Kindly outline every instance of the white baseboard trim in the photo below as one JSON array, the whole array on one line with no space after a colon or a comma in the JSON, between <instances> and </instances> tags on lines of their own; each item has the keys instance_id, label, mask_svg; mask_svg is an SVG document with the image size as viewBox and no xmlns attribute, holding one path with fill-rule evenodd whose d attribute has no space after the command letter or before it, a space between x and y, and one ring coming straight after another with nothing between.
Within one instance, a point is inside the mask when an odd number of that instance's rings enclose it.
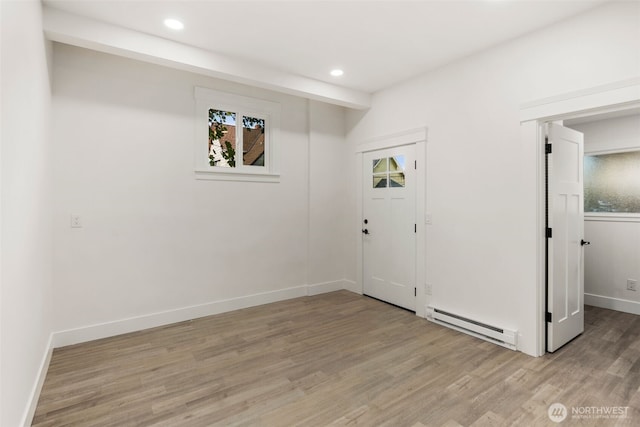
<instances>
[{"instance_id":1,"label":"white baseboard trim","mask_svg":"<svg viewBox=\"0 0 640 427\"><path fill-rule=\"evenodd\" d=\"M294 287L223 300L139 316L57 332L54 335L54 347L60 347L142 330L207 316L274 302L300 297L307 296L307 285Z\"/></svg>"},{"instance_id":2,"label":"white baseboard trim","mask_svg":"<svg viewBox=\"0 0 640 427\"><path fill-rule=\"evenodd\" d=\"M357 294L362 295L363 293L362 289L357 285L356 281L344 279L342 281L344 285L343 289L346 290L350 291Z\"/></svg>"},{"instance_id":3,"label":"white baseboard trim","mask_svg":"<svg viewBox=\"0 0 640 427\"><path fill-rule=\"evenodd\" d=\"M355 289L355 282L347 280L338 280L316 284L299 286L218 301L139 316L55 332L53 336L53 348L61 347L137 331L231 311L270 303L305 296L311 296L344 289L359 293Z\"/></svg>"},{"instance_id":4,"label":"white baseboard trim","mask_svg":"<svg viewBox=\"0 0 640 427\"><path fill-rule=\"evenodd\" d=\"M25 411L21 425L25 427L31 426L32 424L40 394L47 374L53 351L53 334L50 334L46 349L41 362L37 377L29 397L28 405Z\"/></svg>"},{"instance_id":5,"label":"white baseboard trim","mask_svg":"<svg viewBox=\"0 0 640 427\"><path fill-rule=\"evenodd\" d=\"M332 281L320 283L315 284L307 285L308 293L309 296L319 295L320 294L342 290L346 290L347 280L335 280L337 281Z\"/></svg>"},{"instance_id":6,"label":"white baseboard trim","mask_svg":"<svg viewBox=\"0 0 640 427\"><path fill-rule=\"evenodd\" d=\"M610 309L637 315L640 315L640 302L638 302L627 300L604 296L585 293L584 296L584 302L586 305L590 305L602 308Z\"/></svg>"}]
</instances>

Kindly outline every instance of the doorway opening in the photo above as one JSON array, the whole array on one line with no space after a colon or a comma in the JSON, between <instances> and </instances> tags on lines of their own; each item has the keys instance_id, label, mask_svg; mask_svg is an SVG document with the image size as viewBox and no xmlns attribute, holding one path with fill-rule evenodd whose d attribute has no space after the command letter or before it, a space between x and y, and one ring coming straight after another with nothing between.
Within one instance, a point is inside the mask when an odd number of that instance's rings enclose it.
<instances>
[{"instance_id":1,"label":"doorway opening","mask_svg":"<svg viewBox=\"0 0 640 427\"><path fill-rule=\"evenodd\" d=\"M584 304L640 315L640 298L634 289L640 275L640 253L637 249L640 239L640 108L629 108L605 113L566 119L546 124L545 168L546 224L548 233L546 241L545 276L546 351L553 352L583 332L584 328ZM566 185L573 179L579 179L575 217L566 219L553 228L551 223L558 219L558 204L564 205L564 200L558 198L556 184ZM559 130L580 141L580 150L566 163L567 151L554 154L552 148ZM561 340L558 328L567 329L573 315L579 318ZM566 252L559 261L558 250ZM558 261L565 262L566 266L558 267ZM558 289L559 281L567 281Z\"/></svg>"},{"instance_id":2,"label":"doorway opening","mask_svg":"<svg viewBox=\"0 0 640 427\"><path fill-rule=\"evenodd\" d=\"M631 79L543 100L536 101L523 106L521 110L521 120L522 142L532 149L532 153L536 158L536 183L535 187L536 211L536 249L535 253L536 279L535 303L532 307L531 318L535 325L536 336L534 352L529 353L540 356L546 353L547 327L547 294L546 290L547 228L545 160L546 150L545 143L546 123L597 116L604 114L617 114L621 112L640 108L640 79Z\"/></svg>"},{"instance_id":3,"label":"doorway opening","mask_svg":"<svg viewBox=\"0 0 640 427\"><path fill-rule=\"evenodd\" d=\"M564 120L564 125L584 134L585 155L584 159L585 195L584 222L585 240L592 242L585 250L585 264L584 301L587 305L640 315L640 296L636 286L640 279L640 108L581 118Z\"/></svg>"}]
</instances>

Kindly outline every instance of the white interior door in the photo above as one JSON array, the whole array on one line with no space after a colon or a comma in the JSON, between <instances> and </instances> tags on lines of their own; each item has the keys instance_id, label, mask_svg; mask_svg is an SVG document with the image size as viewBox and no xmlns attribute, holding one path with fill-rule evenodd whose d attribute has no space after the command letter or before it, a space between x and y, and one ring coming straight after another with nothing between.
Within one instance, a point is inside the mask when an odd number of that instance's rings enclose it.
<instances>
[{"instance_id":1,"label":"white interior door","mask_svg":"<svg viewBox=\"0 0 640 427\"><path fill-rule=\"evenodd\" d=\"M415 311L416 243L416 220L415 145L409 145L365 153L363 157L363 220L362 224L363 252L363 286L365 294L411 310Z\"/></svg>"},{"instance_id":2,"label":"white interior door","mask_svg":"<svg viewBox=\"0 0 640 427\"><path fill-rule=\"evenodd\" d=\"M584 328L584 245L583 162L583 133L555 124L549 124L548 135L551 151L548 155L548 226L551 230L548 235L547 264L548 287L547 292L547 350L553 352L583 332Z\"/></svg>"}]
</instances>

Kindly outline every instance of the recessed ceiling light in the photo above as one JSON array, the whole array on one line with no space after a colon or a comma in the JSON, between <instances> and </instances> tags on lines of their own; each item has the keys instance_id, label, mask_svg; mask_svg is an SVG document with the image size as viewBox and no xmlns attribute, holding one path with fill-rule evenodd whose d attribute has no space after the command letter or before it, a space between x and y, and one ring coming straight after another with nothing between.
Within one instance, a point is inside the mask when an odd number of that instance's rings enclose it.
<instances>
[{"instance_id":1,"label":"recessed ceiling light","mask_svg":"<svg viewBox=\"0 0 640 427\"><path fill-rule=\"evenodd\" d=\"M164 20L164 25L169 28L175 30L181 30L184 28L184 24L180 21L176 19L170 18L168 18Z\"/></svg>"},{"instance_id":2,"label":"recessed ceiling light","mask_svg":"<svg viewBox=\"0 0 640 427\"><path fill-rule=\"evenodd\" d=\"M330 72L330 74L331 76L338 77L343 75L344 74L343 70L339 69L335 69Z\"/></svg>"}]
</instances>

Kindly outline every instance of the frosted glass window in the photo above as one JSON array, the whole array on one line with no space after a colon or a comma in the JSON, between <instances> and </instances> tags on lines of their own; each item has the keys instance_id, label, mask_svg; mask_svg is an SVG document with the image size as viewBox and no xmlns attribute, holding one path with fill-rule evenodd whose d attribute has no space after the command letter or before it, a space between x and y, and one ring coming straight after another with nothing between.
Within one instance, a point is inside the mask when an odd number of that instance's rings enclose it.
<instances>
[{"instance_id":1,"label":"frosted glass window","mask_svg":"<svg viewBox=\"0 0 640 427\"><path fill-rule=\"evenodd\" d=\"M640 151L596 155L585 155L584 160L584 196L585 212L640 213Z\"/></svg>"}]
</instances>

